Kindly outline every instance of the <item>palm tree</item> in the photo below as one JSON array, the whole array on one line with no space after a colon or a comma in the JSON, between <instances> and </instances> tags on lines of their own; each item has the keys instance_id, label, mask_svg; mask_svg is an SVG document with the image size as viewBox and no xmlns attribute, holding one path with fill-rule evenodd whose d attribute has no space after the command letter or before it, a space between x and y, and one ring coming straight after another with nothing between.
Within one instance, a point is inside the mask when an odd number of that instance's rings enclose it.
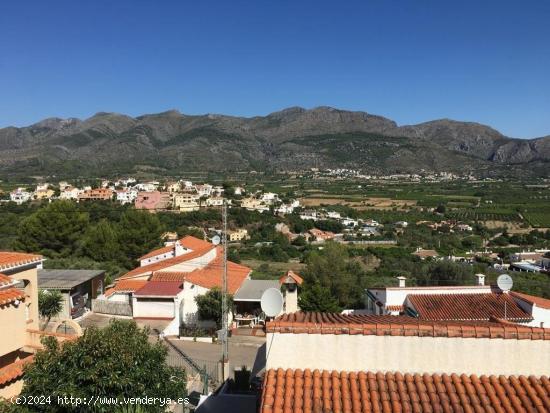
<instances>
[{"instance_id":1,"label":"palm tree","mask_svg":"<svg viewBox=\"0 0 550 413\"><path fill-rule=\"evenodd\" d=\"M63 306L63 299L62 295L59 291L55 290L51 291L45 290L40 290L38 295L39 313L41 317L46 320L43 326L44 330L50 322L51 318L56 317L62 312Z\"/></svg>"}]
</instances>

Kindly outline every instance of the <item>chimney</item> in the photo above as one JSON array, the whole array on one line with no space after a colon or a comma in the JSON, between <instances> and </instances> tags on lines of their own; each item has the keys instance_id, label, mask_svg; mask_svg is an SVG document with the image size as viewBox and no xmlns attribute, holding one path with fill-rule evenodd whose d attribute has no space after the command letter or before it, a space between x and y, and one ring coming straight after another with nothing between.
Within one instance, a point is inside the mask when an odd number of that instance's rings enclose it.
<instances>
[{"instance_id":1,"label":"chimney","mask_svg":"<svg viewBox=\"0 0 550 413\"><path fill-rule=\"evenodd\" d=\"M174 244L174 255L175 257L180 256L184 254L184 249L181 245L179 241L176 241Z\"/></svg>"},{"instance_id":2,"label":"chimney","mask_svg":"<svg viewBox=\"0 0 550 413\"><path fill-rule=\"evenodd\" d=\"M484 284L485 286L485 274L479 273L475 275L477 280L477 285L483 286Z\"/></svg>"},{"instance_id":3,"label":"chimney","mask_svg":"<svg viewBox=\"0 0 550 413\"><path fill-rule=\"evenodd\" d=\"M395 278L397 278L399 283L398 285L401 289L402 288L406 287L406 280L407 278L403 276L399 276Z\"/></svg>"}]
</instances>

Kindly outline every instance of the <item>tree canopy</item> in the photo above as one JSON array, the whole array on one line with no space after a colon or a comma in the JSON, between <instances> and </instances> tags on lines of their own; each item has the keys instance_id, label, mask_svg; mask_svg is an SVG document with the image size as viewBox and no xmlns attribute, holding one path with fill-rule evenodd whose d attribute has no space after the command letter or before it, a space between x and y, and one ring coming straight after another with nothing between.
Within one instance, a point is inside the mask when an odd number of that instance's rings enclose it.
<instances>
[{"instance_id":1,"label":"tree canopy","mask_svg":"<svg viewBox=\"0 0 550 413\"><path fill-rule=\"evenodd\" d=\"M106 397L110 398L151 397L176 399L186 397L185 371L166 365L167 349L162 342L150 343L147 330L142 330L132 321L113 320L108 326L102 329L91 327L86 330L83 336L72 342L66 342L60 345L51 337L44 340L45 350L37 353L33 362L26 367L22 396L32 396L51 395L52 405L35 405L33 411L47 412L80 411L109 412L114 410L113 406L102 404L88 408L78 407L69 408L57 405L57 396L70 396L86 398ZM142 406L144 412L162 412L167 407L158 405Z\"/></svg>"},{"instance_id":2,"label":"tree canopy","mask_svg":"<svg viewBox=\"0 0 550 413\"><path fill-rule=\"evenodd\" d=\"M68 257L76 253L79 247L79 241L82 234L89 224L89 214L76 210L74 202L64 201L60 201L49 204L45 207L38 210L25 219L20 225L16 245L17 248L27 251L31 251L43 254L50 257Z\"/></svg>"},{"instance_id":3,"label":"tree canopy","mask_svg":"<svg viewBox=\"0 0 550 413\"><path fill-rule=\"evenodd\" d=\"M45 319L45 325L47 325L52 318L57 316L61 313L63 306L63 298L61 294L58 290L44 291L46 290L40 290L38 294L38 302L39 312L40 316Z\"/></svg>"},{"instance_id":4,"label":"tree canopy","mask_svg":"<svg viewBox=\"0 0 550 413\"><path fill-rule=\"evenodd\" d=\"M301 292L299 296L299 306L302 311L323 312L339 312L341 309L336 299L332 295L329 289L317 283L310 286L306 285L305 287Z\"/></svg>"},{"instance_id":5,"label":"tree canopy","mask_svg":"<svg viewBox=\"0 0 550 413\"><path fill-rule=\"evenodd\" d=\"M195 301L198 307L198 314L201 320L211 320L215 322L218 329L222 328L222 291L218 288L213 288L206 293L195 297ZM232 296L228 294L227 298L228 300L228 308L232 308Z\"/></svg>"}]
</instances>

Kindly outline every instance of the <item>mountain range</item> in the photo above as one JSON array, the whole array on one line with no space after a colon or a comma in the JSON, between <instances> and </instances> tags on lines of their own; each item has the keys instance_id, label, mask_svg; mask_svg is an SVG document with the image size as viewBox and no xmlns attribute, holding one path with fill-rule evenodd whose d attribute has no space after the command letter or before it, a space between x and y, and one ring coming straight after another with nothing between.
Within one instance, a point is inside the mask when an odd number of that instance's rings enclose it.
<instances>
[{"instance_id":1,"label":"mountain range","mask_svg":"<svg viewBox=\"0 0 550 413\"><path fill-rule=\"evenodd\" d=\"M0 129L0 174L12 174L74 176L100 176L148 171L160 175L178 175L192 171L296 171L314 167L359 169L368 173L425 172L447 171L485 176L515 175L530 176L548 176L550 169L550 136L533 139L516 139L505 136L491 127L476 123L442 119L414 125L400 126L392 120L364 112L348 111L325 107L310 109L292 107L269 115L246 118L222 115L186 115L175 111L132 117L121 114L100 112L86 120L49 118L27 127L8 127Z\"/></svg>"}]
</instances>

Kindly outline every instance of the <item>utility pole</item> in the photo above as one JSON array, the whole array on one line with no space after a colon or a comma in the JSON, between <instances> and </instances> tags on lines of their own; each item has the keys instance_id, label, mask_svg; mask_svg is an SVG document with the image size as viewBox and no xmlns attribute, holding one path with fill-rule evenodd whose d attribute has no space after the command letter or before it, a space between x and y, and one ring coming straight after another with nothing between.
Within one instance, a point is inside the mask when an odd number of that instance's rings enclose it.
<instances>
[{"instance_id":1,"label":"utility pole","mask_svg":"<svg viewBox=\"0 0 550 413\"><path fill-rule=\"evenodd\" d=\"M223 378L225 379L229 373L226 369L228 369L228 313L227 290L227 202L224 198L222 210L223 228L222 236L223 248L223 262L222 285L222 358Z\"/></svg>"}]
</instances>

